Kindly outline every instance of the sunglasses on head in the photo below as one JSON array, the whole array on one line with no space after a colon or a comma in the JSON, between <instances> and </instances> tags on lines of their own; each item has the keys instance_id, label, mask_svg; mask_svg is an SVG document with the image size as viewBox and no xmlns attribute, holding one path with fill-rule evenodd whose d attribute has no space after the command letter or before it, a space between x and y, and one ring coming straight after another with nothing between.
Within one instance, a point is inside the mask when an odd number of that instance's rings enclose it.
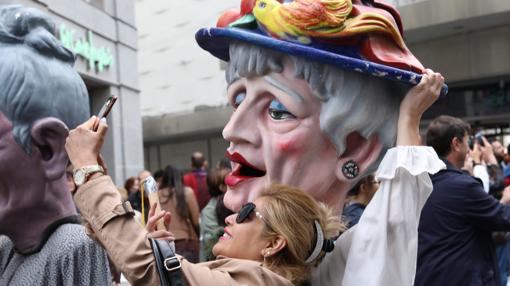
<instances>
[{"instance_id":1,"label":"sunglasses on head","mask_svg":"<svg viewBox=\"0 0 510 286\"><path fill-rule=\"evenodd\" d=\"M236 223L239 224L240 224L246 221L246 220L252 215L250 214L254 212L257 217L264 221L263 216L257 211L255 211L256 207L257 206L253 203L249 202L250 203L245 204L239 211L236 218Z\"/></svg>"}]
</instances>

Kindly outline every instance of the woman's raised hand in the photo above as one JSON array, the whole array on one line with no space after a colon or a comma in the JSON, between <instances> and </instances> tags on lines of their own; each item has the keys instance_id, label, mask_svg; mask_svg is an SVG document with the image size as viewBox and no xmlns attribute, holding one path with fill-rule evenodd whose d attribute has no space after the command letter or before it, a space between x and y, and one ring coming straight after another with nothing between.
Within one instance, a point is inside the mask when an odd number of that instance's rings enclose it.
<instances>
[{"instance_id":1,"label":"woman's raised hand","mask_svg":"<svg viewBox=\"0 0 510 286\"><path fill-rule=\"evenodd\" d=\"M66 141L65 148L69 157L69 158L75 169L78 168L89 165L97 165L101 159L99 159L100 153L108 127L105 119L99 120L96 116L92 116L90 119L70 131ZM96 132L91 129L97 121L99 121L99 126Z\"/></svg>"},{"instance_id":2,"label":"woman's raised hand","mask_svg":"<svg viewBox=\"0 0 510 286\"><path fill-rule=\"evenodd\" d=\"M439 97L444 82L444 78L440 73L436 73L429 69L427 69L423 75L419 84L409 90L402 102L400 106L400 112L398 122L397 145L401 146L406 145L420 145L421 143L419 131L419 126L422 115Z\"/></svg>"},{"instance_id":3,"label":"woman's raised hand","mask_svg":"<svg viewBox=\"0 0 510 286\"><path fill-rule=\"evenodd\" d=\"M148 215L148 219L147 223L145 227L148 232L148 237L154 239L166 240L173 241L175 238L172 232L169 231L169 228L171 220L171 213L166 211L161 211L160 213L156 214L157 203L154 203L151 207ZM164 224L167 230L157 230L156 226L159 219L164 218Z\"/></svg>"}]
</instances>

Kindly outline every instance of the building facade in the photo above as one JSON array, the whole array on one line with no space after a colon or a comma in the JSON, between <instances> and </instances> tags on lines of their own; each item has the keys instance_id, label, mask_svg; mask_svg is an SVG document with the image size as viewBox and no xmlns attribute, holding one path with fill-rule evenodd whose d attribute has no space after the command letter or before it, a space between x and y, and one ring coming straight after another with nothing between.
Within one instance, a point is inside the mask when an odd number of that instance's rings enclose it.
<instances>
[{"instance_id":1,"label":"building facade","mask_svg":"<svg viewBox=\"0 0 510 286\"><path fill-rule=\"evenodd\" d=\"M223 76L222 64L197 46L194 40L194 32L202 27L213 26L221 11L239 6L240 0L230 1L185 1L179 3L173 13L168 1L154 0L139 0L136 4L140 32L141 58L141 76L144 136L145 166L153 171L171 163L183 168L189 167L189 155L196 150L204 151L212 166L222 157L228 144L222 139L221 132L231 113L225 98L225 87ZM424 125L437 115L446 114L463 118L471 123L475 129L483 129L489 137L498 137L508 143L510 116L510 0L393 0L401 14L405 30L404 37L410 49L425 66L443 74L450 89L449 94L435 104L424 116ZM145 86L161 86L149 95L145 93ZM154 25L160 25L155 34L150 31ZM154 101L152 95L158 93L159 97ZM158 57L158 51L164 55Z\"/></svg>"},{"instance_id":2,"label":"building facade","mask_svg":"<svg viewBox=\"0 0 510 286\"><path fill-rule=\"evenodd\" d=\"M509 134L510 112L510 0L396 0L400 6L398 7L403 19L406 42L415 55L425 66L441 72L444 76L450 88L449 94L444 98L439 100L425 115L425 119L430 119L442 113L463 118L472 124L475 129L484 129L489 137L496 136L500 139Z\"/></svg>"},{"instance_id":3,"label":"building facade","mask_svg":"<svg viewBox=\"0 0 510 286\"><path fill-rule=\"evenodd\" d=\"M137 53L137 32L135 23L134 0L0 0L0 4L18 4L39 9L47 13L54 21L57 31L57 36L65 46L76 54L77 58L75 68L83 79L89 92L91 113L95 115L110 95L115 95L119 98L108 118L109 128L102 154L108 166L109 173L117 184L122 185L126 177L136 175L143 167L143 147L138 80Z\"/></svg>"},{"instance_id":4,"label":"building facade","mask_svg":"<svg viewBox=\"0 0 510 286\"><path fill-rule=\"evenodd\" d=\"M136 14L139 33L139 56L140 68L141 104L143 120L143 131L145 154L145 167L153 172L171 164L183 169L190 169L190 156L193 151L200 151L204 153L211 166L215 165L223 156L228 145L222 138L221 131L231 112L225 95L226 87L222 63L198 47L195 41L195 33L199 28L214 25L220 14L227 9L239 7L240 0L205 1L196 0L182 1L152 0L136 0Z\"/></svg>"}]
</instances>

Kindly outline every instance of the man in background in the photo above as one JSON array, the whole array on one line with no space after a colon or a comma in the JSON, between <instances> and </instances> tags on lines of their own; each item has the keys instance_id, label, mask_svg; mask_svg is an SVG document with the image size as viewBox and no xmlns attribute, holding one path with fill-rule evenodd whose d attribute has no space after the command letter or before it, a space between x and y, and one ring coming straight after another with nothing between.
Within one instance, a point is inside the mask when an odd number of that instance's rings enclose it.
<instances>
[{"instance_id":1,"label":"man in background","mask_svg":"<svg viewBox=\"0 0 510 286\"><path fill-rule=\"evenodd\" d=\"M198 202L200 211L206 206L211 196L208 190L206 178L207 178L206 161L203 154L197 151L193 153L191 157L191 161L192 171L184 175L184 185L192 188L194 192Z\"/></svg>"},{"instance_id":2,"label":"man in background","mask_svg":"<svg viewBox=\"0 0 510 286\"><path fill-rule=\"evenodd\" d=\"M415 286L428 285L500 285L499 269L495 251L495 246L491 235L493 231L510 231L510 188L505 189L500 202L485 192L480 180L460 171L469 152L468 137L470 130L469 124L458 118L447 116L440 116L431 122L428 128L426 140L428 146L432 146L448 168L432 176L433 190L422 211L418 230L419 236L417 271L415 281Z\"/></svg>"},{"instance_id":3,"label":"man in background","mask_svg":"<svg viewBox=\"0 0 510 286\"><path fill-rule=\"evenodd\" d=\"M506 153L507 150L505 148L502 143L498 140L493 140L491 143L494 154L495 155L499 165L500 166L502 170L503 169L507 166L504 160L507 154Z\"/></svg>"}]
</instances>

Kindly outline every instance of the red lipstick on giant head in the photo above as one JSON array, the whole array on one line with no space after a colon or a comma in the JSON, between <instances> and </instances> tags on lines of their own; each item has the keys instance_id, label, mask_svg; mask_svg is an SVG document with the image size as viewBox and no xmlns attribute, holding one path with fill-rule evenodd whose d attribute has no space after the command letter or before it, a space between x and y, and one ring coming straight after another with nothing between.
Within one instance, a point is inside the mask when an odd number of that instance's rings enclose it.
<instances>
[{"instance_id":1,"label":"red lipstick on giant head","mask_svg":"<svg viewBox=\"0 0 510 286\"><path fill-rule=\"evenodd\" d=\"M240 154L236 152L231 153L227 151L226 156L233 162L238 164L233 170L232 172L225 177L225 184L230 187L235 186L247 180L255 178L264 176L266 172L261 170L257 168L251 164Z\"/></svg>"}]
</instances>

